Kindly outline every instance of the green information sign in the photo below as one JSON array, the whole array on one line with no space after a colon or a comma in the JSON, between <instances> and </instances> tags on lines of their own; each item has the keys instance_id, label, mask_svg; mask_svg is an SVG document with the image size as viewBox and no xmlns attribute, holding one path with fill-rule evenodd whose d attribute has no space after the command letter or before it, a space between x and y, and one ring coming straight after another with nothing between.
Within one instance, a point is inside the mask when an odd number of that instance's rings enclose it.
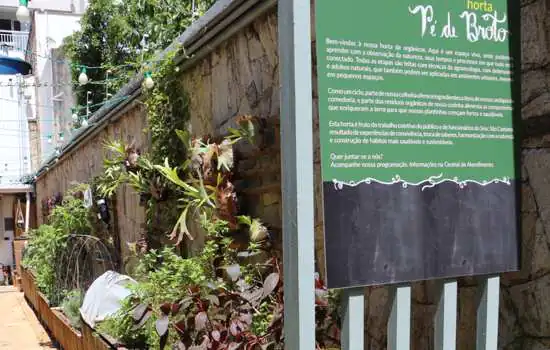
<instances>
[{"instance_id":1,"label":"green information sign","mask_svg":"<svg viewBox=\"0 0 550 350\"><path fill-rule=\"evenodd\" d=\"M463 0L459 1L437 0L416 2L412 1L316 0L316 38L322 174L324 184L327 279L332 287L342 287L504 271L517 269L517 231L515 190L516 168L514 126L514 70L517 63L512 43L514 38L512 12L506 0L482 1ZM456 260L440 261L438 255L453 247ZM355 263L371 271L352 272ZM351 264L350 270L342 271L342 258ZM431 236L437 237L437 248L430 248Z\"/></svg>"}]
</instances>

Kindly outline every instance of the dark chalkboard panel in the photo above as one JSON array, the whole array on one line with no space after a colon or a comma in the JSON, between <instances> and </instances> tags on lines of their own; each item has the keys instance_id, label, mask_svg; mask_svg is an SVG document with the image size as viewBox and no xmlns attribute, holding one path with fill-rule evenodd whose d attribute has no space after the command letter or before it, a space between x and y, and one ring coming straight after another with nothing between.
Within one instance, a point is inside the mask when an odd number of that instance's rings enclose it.
<instances>
[{"instance_id":1,"label":"dark chalkboard panel","mask_svg":"<svg viewBox=\"0 0 550 350\"><path fill-rule=\"evenodd\" d=\"M470 184L461 189L456 183L444 183L422 190L422 186L410 186L404 189L402 185L362 184L354 187L346 186L339 188L329 181L324 184L326 259L331 262L327 265L327 280L329 287L334 288L404 282L445 277L464 276L519 270L517 204L514 184L497 183L484 186Z\"/></svg>"}]
</instances>

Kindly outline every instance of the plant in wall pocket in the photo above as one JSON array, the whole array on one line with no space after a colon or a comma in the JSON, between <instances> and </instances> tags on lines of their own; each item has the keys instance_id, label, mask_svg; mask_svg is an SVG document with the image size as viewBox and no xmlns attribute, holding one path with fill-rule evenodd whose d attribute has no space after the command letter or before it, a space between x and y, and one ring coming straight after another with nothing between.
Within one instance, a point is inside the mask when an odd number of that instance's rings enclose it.
<instances>
[{"instance_id":1,"label":"plant in wall pocket","mask_svg":"<svg viewBox=\"0 0 550 350\"><path fill-rule=\"evenodd\" d=\"M110 216L109 209L107 203L107 202L104 198L100 198L96 203L98 207L98 218L102 221L107 225L111 224L110 223Z\"/></svg>"}]
</instances>

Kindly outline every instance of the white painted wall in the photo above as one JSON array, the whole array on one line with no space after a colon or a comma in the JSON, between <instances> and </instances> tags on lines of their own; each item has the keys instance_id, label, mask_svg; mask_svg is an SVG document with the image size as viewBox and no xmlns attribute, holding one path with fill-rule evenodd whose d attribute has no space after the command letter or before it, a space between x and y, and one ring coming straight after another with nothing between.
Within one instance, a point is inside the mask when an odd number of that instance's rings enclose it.
<instances>
[{"instance_id":1,"label":"white painted wall","mask_svg":"<svg viewBox=\"0 0 550 350\"><path fill-rule=\"evenodd\" d=\"M54 127L54 112L53 89L49 87L38 87L24 93L31 98L28 100L18 95L15 87L10 89L0 86L0 155L0 176L4 175L3 182L9 181L31 172L27 118L39 118L41 153L39 163L50 157L55 150L56 140L55 130L65 129L63 125ZM32 77L25 78L27 82L32 81L39 83L49 83L53 82L52 69L51 50L60 46L65 38L80 28L79 21L88 4L88 0L32 0L29 4L34 16L33 28L35 44L36 64ZM15 18L15 12L19 4L19 0L0 0L0 18ZM0 81L15 80L15 76L0 76ZM23 52L10 53L9 56L23 58ZM47 137L51 135L54 142L49 143ZM2 174L6 169L6 163L9 173ZM70 114L70 110L64 112Z\"/></svg>"},{"instance_id":2,"label":"white painted wall","mask_svg":"<svg viewBox=\"0 0 550 350\"><path fill-rule=\"evenodd\" d=\"M68 12L82 13L85 9L88 3L88 0L30 0L29 3L29 7L30 9L59 11ZM0 7L19 7L19 0L0 0Z\"/></svg>"},{"instance_id":3,"label":"white painted wall","mask_svg":"<svg viewBox=\"0 0 550 350\"><path fill-rule=\"evenodd\" d=\"M0 201L0 263L6 265L14 265L13 256L13 247L14 231L5 231L4 226L4 218L13 217L13 210L14 196L3 195ZM8 240L4 239L8 237Z\"/></svg>"},{"instance_id":4,"label":"white painted wall","mask_svg":"<svg viewBox=\"0 0 550 350\"><path fill-rule=\"evenodd\" d=\"M47 82L49 83L53 81L52 69L51 50L59 47L62 43L64 38L71 35L80 28L79 21L81 17L80 15L47 11L37 11L35 14L35 20L33 29L36 34L36 50L38 55L36 69L34 73L38 82ZM56 142L48 143L48 136L51 135L54 139L53 131L60 128L54 128L53 88L38 87L36 92L38 105L37 112L40 119L42 161L50 157L55 150Z\"/></svg>"},{"instance_id":5,"label":"white painted wall","mask_svg":"<svg viewBox=\"0 0 550 350\"><path fill-rule=\"evenodd\" d=\"M1 83L0 90L0 184L7 184L19 182L20 177L30 172L30 154L28 130L28 124L26 121L26 113L22 95L19 94L17 83L18 77L10 75L0 75L0 81ZM5 85L9 83L10 79L15 86L10 87Z\"/></svg>"}]
</instances>

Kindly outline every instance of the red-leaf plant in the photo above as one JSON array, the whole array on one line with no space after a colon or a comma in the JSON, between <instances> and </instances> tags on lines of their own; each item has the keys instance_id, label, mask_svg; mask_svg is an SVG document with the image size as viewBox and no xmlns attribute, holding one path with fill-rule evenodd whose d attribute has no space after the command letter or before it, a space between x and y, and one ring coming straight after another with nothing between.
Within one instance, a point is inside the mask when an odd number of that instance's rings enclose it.
<instances>
[{"instance_id":1,"label":"red-leaf plant","mask_svg":"<svg viewBox=\"0 0 550 350\"><path fill-rule=\"evenodd\" d=\"M283 327L283 315L284 311L282 282L279 259L273 257L263 264L265 279L251 284L245 281L246 277L242 276L234 283L229 283L225 287L210 289L206 287L187 286L185 296L179 300L165 302L155 309L148 305L140 304L138 299L132 315L135 324L134 331L144 326L150 317L154 315L156 331L160 338L159 348L163 349L168 343L175 349L249 350L282 349L284 344ZM316 300L317 310L316 315L317 345L318 349L339 345L338 313L328 303L327 292L321 280L316 277ZM267 323L258 327L258 317L261 323L265 318Z\"/></svg>"},{"instance_id":2,"label":"red-leaf plant","mask_svg":"<svg viewBox=\"0 0 550 350\"><path fill-rule=\"evenodd\" d=\"M275 349L282 344L282 328L283 298L279 268L279 264L276 258L272 258L265 265L273 272L269 273L263 282L249 285L241 279L226 288L220 288L208 291L208 295L204 290L193 287L187 288L187 296L180 300L165 303L156 310L151 310L149 306L138 304L134 310L133 316L136 325L144 325L148 318L155 314L156 318L155 327L160 339L160 349L165 346L169 338L178 340L172 346L177 349L210 349L214 350L243 349ZM270 321L262 334L255 333L253 325L254 319L260 313L259 309L262 302L266 302Z\"/></svg>"},{"instance_id":3,"label":"red-leaf plant","mask_svg":"<svg viewBox=\"0 0 550 350\"><path fill-rule=\"evenodd\" d=\"M190 140L187 134L179 132L180 139L188 146L190 160L181 167L171 168L166 160L165 166L154 166L165 178L180 188L183 211L172 235L180 243L184 236L194 239L187 227L187 221L191 218L202 217L203 227L209 223L226 222L229 230L220 234L208 235L205 249L213 250L214 255L206 265L210 266L213 273L208 282L201 285L185 286L186 292L180 300L167 300L157 308L143 304L137 298L132 316L135 330L145 325L151 316L155 316L155 328L160 338L159 348L163 349L168 342L176 349L246 350L283 349L283 292L280 262L275 253L270 251L270 233L260 220L238 215L237 198L231 179L234 164L233 145L243 139L253 139L255 118L241 116L238 120L240 129L230 129L231 135L213 143L209 137ZM336 312L330 311L327 299L327 292L321 280L316 279L317 326L319 347L338 343L339 338ZM235 244L235 237L248 232L248 244ZM262 263L249 262L261 255L270 257ZM181 180L182 169L187 175L187 179ZM222 284L214 285L221 280Z\"/></svg>"}]
</instances>

